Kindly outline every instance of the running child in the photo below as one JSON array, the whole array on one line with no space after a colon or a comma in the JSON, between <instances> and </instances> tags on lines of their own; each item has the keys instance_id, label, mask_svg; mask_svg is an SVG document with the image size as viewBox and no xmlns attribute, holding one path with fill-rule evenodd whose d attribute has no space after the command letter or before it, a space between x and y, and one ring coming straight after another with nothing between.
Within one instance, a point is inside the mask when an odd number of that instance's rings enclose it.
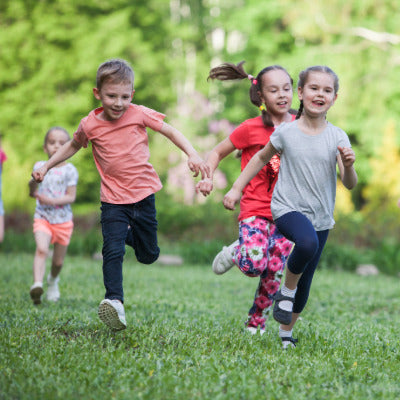
<instances>
[{"instance_id":1,"label":"running child","mask_svg":"<svg viewBox=\"0 0 400 400\"><path fill-rule=\"evenodd\" d=\"M78 172L72 164L63 161L58 163L53 167L39 184L32 179L29 183L30 196L36 198L36 206L34 217L33 229L36 246L33 264L33 284L30 289L30 296L35 305L40 304L43 291L43 283L46 267L46 261L49 251L50 244L54 244L51 269L47 277L47 300L55 302L61 297L58 285L59 277L73 230L73 216L71 206L76 197L76 188L78 180ZM67 131L61 127L51 127L45 135L43 149L50 159L63 145L71 140ZM34 171L39 170L47 161L39 161L34 166Z\"/></svg>"},{"instance_id":2,"label":"running child","mask_svg":"<svg viewBox=\"0 0 400 400\"><path fill-rule=\"evenodd\" d=\"M277 230L272 218L270 204L274 187L277 180L280 160L276 154L271 161L245 186L240 202L239 225L239 239L221 250L214 259L212 267L215 274L223 274L235 265L248 277L260 277L253 304L249 311L245 327L253 334L259 330L262 335L265 330L265 323L273 302L273 297L279 288L284 266L293 244ZM255 153L266 145L274 129L282 123L294 120L295 116L291 107L293 92L293 80L283 67L276 65L263 68L255 78L245 71L242 63L236 64L225 63L210 70L209 79L228 80L250 79L250 101L261 110L261 116L246 120L211 151L207 159L212 176L201 181L195 187L206 196L213 190L213 175L221 160L237 149L241 151L241 165L242 171Z\"/></svg>"},{"instance_id":3,"label":"running child","mask_svg":"<svg viewBox=\"0 0 400 400\"><path fill-rule=\"evenodd\" d=\"M188 166L196 175L200 172L203 179L208 173L208 168L190 143L181 132L164 122L165 115L141 105L131 104L134 93L134 72L126 61L118 59L112 59L100 65L97 72L96 87L92 90L95 97L103 106L90 112L88 116L82 119L72 141L67 143L45 164L31 175L40 182L48 171L55 165L71 157L82 147L86 148L91 141L94 160L101 178L101 219L103 239L103 278L106 291L105 298L99 305L98 313L101 320L112 329L119 330L126 328L124 300L122 267L126 244L133 247L137 260L145 264L150 264L156 261L160 251L157 241L157 226L155 202L155 193L162 188L161 182L149 159L150 154L148 144L147 127L162 134L170 140L188 156Z\"/></svg>"},{"instance_id":4,"label":"running child","mask_svg":"<svg viewBox=\"0 0 400 400\"><path fill-rule=\"evenodd\" d=\"M337 176L336 165L339 169L340 177L345 187L350 190L357 185L357 175L354 167L355 155L347 135L344 131L328 122L326 118L327 112L333 105L337 97L339 82L337 75L327 66L313 66L299 73L298 94L300 105L295 121L283 124L275 130L266 146L254 156L224 198L224 207L233 210L245 186L278 151L281 157L280 171L271 202L271 210L276 226L285 237L294 243L294 248L288 260L284 284L276 294L273 312L274 319L281 324L279 331L284 347L295 346L296 341L292 334L293 327L307 302L313 276L330 230L334 225L333 213L335 201Z\"/></svg>"}]
</instances>

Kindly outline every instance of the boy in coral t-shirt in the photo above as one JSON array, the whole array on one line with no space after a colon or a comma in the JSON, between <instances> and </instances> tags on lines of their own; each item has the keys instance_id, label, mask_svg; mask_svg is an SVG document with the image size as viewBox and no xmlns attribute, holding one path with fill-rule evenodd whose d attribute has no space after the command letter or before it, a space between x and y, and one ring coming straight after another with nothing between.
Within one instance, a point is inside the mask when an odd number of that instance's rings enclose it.
<instances>
[{"instance_id":1,"label":"boy in coral t-shirt","mask_svg":"<svg viewBox=\"0 0 400 400\"><path fill-rule=\"evenodd\" d=\"M103 239L103 275L106 291L104 300L100 303L98 312L101 320L113 330L126 329L122 280L122 267L126 244L132 246L139 263L150 264L156 261L160 251L157 242L157 225L154 193L163 188L160 180L149 160L150 155L146 127L159 132L168 138L188 156L188 166L197 176L200 171L203 178L209 175L209 169L183 134L170 125L164 122L164 115L147 107L131 104L134 93L134 74L132 69L124 60L112 59L100 65L97 72L96 86L93 90L95 98L101 102L103 106L90 112L88 116L82 119L73 139L62 147L46 163L43 167L33 172L32 177L40 183L49 169L72 156L82 147L87 147L90 140L95 163L101 178L101 219Z\"/></svg>"}]
</instances>

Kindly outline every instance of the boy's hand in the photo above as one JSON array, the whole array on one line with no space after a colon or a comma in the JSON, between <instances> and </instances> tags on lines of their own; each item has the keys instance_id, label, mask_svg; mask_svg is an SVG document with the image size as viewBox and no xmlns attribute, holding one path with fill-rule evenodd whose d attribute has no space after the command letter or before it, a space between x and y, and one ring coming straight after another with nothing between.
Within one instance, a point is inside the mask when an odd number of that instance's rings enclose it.
<instances>
[{"instance_id":1,"label":"boy's hand","mask_svg":"<svg viewBox=\"0 0 400 400\"><path fill-rule=\"evenodd\" d=\"M193 173L194 171L194 177L198 177L199 171L201 174L201 178L203 179L207 177L210 177L210 168L201 157L197 154L192 154L188 159L188 164L189 168Z\"/></svg>"},{"instance_id":2,"label":"boy's hand","mask_svg":"<svg viewBox=\"0 0 400 400\"><path fill-rule=\"evenodd\" d=\"M199 193L200 192L205 196L209 195L213 189L213 183L212 179L208 178L205 178L198 182L195 188L196 189L196 193Z\"/></svg>"},{"instance_id":3,"label":"boy's hand","mask_svg":"<svg viewBox=\"0 0 400 400\"><path fill-rule=\"evenodd\" d=\"M42 182L47 172L47 169L45 165L44 165L38 169L34 171L33 171L31 175L34 181L38 183Z\"/></svg>"},{"instance_id":4,"label":"boy's hand","mask_svg":"<svg viewBox=\"0 0 400 400\"><path fill-rule=\"evenodd\" d=\"M225 208L230 210L234 210L235 208L236 203L240 200L241 194L241 193L232 188L225 196L223 200L223 203Z\"/></svg>"},{"instance_id":5,"label":"boy's hand","mask_svg":"<svg viewBox=\"0 0 400 400\"><path fill-rule=\"evenodd\" d=\"M343 165L343 166L347 168L353 166L353 165L355 161L355 154L352 148L342 147L338 146L338 150L339 150Z\"/></svg>"}]
</instances>

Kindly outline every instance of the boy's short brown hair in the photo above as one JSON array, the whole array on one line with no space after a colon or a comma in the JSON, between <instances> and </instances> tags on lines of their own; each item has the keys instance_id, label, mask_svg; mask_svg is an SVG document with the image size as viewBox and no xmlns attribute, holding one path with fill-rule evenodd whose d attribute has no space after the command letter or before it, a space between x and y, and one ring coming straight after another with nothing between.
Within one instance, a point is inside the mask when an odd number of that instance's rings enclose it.
<instances>
[{"instance_id":1,"label":"boy's short brown hair","mask_svg":"<svg viewBox=\"0 0 400 400\"><path fill-rule=\"evenodd\" d=\"M112 59L105 62L100 65L97 71L96 80L96 87L100 90L102 86L105 82L126 83L131 83L133 89L134 79L134 74L133 70L129 64L125 60L119 59Z\"/></svg>"}]
</instances>

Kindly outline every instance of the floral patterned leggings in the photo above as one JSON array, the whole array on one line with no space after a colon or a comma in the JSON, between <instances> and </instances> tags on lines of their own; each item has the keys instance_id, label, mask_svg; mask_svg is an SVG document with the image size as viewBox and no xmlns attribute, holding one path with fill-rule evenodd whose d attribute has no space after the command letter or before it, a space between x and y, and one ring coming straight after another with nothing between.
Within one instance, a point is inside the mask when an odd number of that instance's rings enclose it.
<instances>
[{"instance_id":1,"label":"floral patterned leggings","mask_svg":"<svg viewBox=\"0 0 400 400\"><path fill-rule=\"evenodd\" d=\"M273 296L279 288L285 264L288 257L291 251L293 244L280 233L274 224L264 218L255 216L240 221L239 226L239 244L235 248L235 252L233 258L234 262L244 274L250 277L260 277L260 281L256 291L253 304L249 311L248 318L246 322L246 326L251 327L259 327L263 330L273 302Z\"/></svg>"}]
</instances>

